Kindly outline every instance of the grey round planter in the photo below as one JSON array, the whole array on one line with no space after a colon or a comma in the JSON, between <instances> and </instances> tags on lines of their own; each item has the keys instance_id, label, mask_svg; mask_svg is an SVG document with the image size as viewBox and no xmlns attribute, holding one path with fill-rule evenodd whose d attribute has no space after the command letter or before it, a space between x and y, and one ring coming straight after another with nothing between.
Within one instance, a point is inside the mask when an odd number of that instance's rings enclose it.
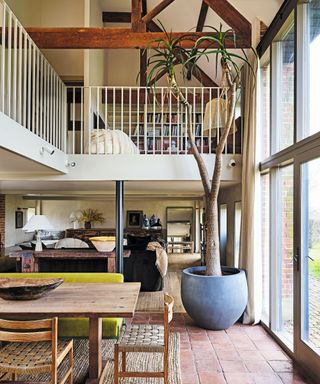
<instances>
[{"instance_id":1,"label":"grey round planter","mask_svg":"<svg viewBox=\"0 0 320 384\"><path fill-rule=\"evenodd\" d=\"M237 321L243 313L247 303L248 298L248 294L246 276L244 271L236 268L222 267L224 274L223 276L208 276L197 273L205 271L205 266L193 267L183 270L182 275L181 292L183 304L187 312L197 325L203 328L215 330L227 329Z\"/></svg>"}]
</instances>

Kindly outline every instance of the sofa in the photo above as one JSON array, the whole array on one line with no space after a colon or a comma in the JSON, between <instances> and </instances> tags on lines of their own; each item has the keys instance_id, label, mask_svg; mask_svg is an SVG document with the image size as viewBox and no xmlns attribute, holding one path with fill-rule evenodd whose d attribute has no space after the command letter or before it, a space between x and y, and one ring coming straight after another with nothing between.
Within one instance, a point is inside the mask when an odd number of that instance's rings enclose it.
<instances>
[{"instance_id":1,"label":"sofa","mask_svg":"<svg viewBox=\"0 0 320 384\"><path fill-rule=\"evenodd\" d=\"M10 256L0 256L0 272L8 272L15 271L16 269L16 260L13 258L8 257Z\"/></svg>"},{"instance_id":2,"label":"sofa","mask_svg":"<svg viewBox=\"0 0 320 384\"><path fill-rule=\"evenodd\" d=\"M45 273L0 273L0 278L12 278L16 277L33 278L63 278L64 282L90 284L91 283L122 283L124 280L122 274L114 273L63 273L65 272L53 273L47 272ZM59 318L59 337L83 338L88 337L89 331L89 318ZM123 322L123 318L103 318L102 323L102 330L103 338L119 338L120 330Z\"/></svg>"},{"instance_id":3,"label":"sofa","mask_svg":"<svg viewBox=\"0 0 320 384\"><path fill-rule=\"evenodd\" d=\"M134 236L127 234L127 245L123 248L131 251L130 257L124 259L124 278L126 282L141 282L141 291L158 291L163 289L163 279L156 265L156 252L147 250L148 243L153 240L151 236Z\"/></svg>"}]
</instances>

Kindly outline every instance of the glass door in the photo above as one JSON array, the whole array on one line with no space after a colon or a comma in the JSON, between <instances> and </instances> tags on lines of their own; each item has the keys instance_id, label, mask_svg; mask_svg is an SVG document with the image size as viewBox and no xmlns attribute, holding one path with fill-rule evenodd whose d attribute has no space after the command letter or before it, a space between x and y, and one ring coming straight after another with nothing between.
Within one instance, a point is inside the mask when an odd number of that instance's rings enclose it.
<instances>
[{"instance_id":1,"label":"glass door","mask_svg":"<svg viewBox=\"0 0 320 384\"><path fill-rule=\"evenodd\" d=\"M296 194L296 218L295 222L296 228L295 260L296 280L296 303L295 320L297 324L295 338L295 352L298 359L303 365L320 377L320 176L320 164L319 149L314 150L314 158L311 153L300 155L297 159L295 170Z\"/></svg>"}]
</instances>

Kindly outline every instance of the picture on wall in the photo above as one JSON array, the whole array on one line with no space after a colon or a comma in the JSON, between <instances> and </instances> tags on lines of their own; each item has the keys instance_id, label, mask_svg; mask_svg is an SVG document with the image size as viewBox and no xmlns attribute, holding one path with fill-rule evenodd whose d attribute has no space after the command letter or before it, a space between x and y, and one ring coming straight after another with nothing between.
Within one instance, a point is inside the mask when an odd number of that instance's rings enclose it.
<instances>
[{"instance_id":1,"label":"picture on wall","mask_svg":"<svg viewBox=\"0 0 320 384\"><path fill-rule=\"evenodd\" d=\"M127 227L130 228L139 228L142 226L143 212L144 211L127 211Z\"/></svg>"},{"instance_id":2,"label":"picture on wall","mask_svg":"<svg viewBox=\"0 0 320 384\"><path fill-rule=\"evenodd\" d=\"M17 210L15 213L15 228L22 228L24 224L23 220L24 216L23 214L23 210Z\"/></svg>"}]
</instances>

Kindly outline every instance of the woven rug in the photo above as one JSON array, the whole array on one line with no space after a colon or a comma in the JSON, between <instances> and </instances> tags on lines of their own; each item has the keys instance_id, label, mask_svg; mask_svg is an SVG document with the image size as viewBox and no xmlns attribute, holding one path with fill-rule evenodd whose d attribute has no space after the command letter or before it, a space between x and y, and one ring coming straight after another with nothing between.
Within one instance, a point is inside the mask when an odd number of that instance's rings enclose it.
<instances>
[{"instance_id":1,"label":"woven rug","mask_svg":"<svg viewBox=\"0 0 320 384\"><path fill-rule=\"evenodd\" d=\"M163 370L163 355L158 353L135 353L127 353L127 370L158 371ZM84 384L87 377L88 369L88 340L74 340L74 384ZM180 359L180 338L178 333L171 333L169 341L169 384L181 384ZM113 384L113 353L115 340L103 340L102 344L103 352L103 359L107 361L107 370L105 384ZM122 378L119 383L128 384L163 384L163 379L155 378ZM50 376L46 374L30 376L19 377L19 380L38 381L50 381ZM58 372L60 377L66 372L67 364L63 363L60 367Z\"/></svg>"}]
</instances>

